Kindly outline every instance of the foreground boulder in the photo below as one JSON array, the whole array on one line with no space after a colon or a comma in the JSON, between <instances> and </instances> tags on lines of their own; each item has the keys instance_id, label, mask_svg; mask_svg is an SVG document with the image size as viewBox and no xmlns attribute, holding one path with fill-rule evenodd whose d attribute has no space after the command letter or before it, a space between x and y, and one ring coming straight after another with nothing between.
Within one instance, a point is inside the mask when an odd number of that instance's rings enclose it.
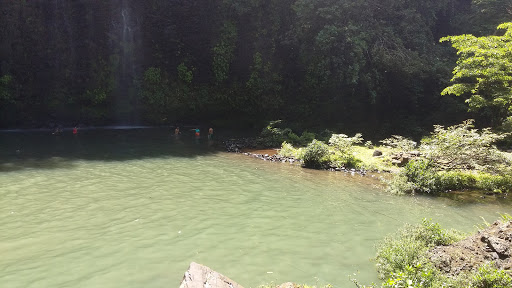
<instances>
[{"instance_id":1,"label":"foreground boulder","mask_svg":"<svg viewBox=\"0 0 512 288\"><path fill-rule=\"evenodd\" d=\"M440 246L436 247L430 251L430 259L438 269L450 275L455 276L463 272L474 271L481 265L489 262L493 262L496 268L508 271L512 270L512 221L504 222L504 223L497 221L485 229L463 240L447 246Z\"/></svg>"},{"instance_id":2,"label":"foreground boulder","mask_svg":"<svg viewBox=\"0 0 512 288\"><path fill-rule=\"evenodd\" d=\"M225 276L219 273L214 271L208 267L194 262L192 262L187 270L184 275L183 279L181 283L180 288L243 288L242 286Z\"/></svg>"}]
</instances>

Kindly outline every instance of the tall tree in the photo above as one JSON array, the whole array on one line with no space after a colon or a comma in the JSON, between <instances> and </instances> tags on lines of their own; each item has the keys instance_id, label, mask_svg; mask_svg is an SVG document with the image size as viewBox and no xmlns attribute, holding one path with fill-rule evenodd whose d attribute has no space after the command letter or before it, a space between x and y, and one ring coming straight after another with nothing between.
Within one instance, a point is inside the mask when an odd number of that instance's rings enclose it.
<instances>
[{"instance_id":1,"label":"tall tree","mask_svg":"<svg viewBox=\"0 0 512 288\"><path fill-rule=\"evenodd\" d=\"M498 125L508 116L512 116L512 22L500 24L497 29L504 29L505 33L501 36L489 36L477 37L470 35L449 36L441 39L441 41L450 41L453 47L457 49L459 58L456 66L453 71L453 77L451 81L456 83L442 90L443 95L450 94L469 97L466 101L469 105L470 110L486 110L494 125Z\"/></svg>"}]
</instances>

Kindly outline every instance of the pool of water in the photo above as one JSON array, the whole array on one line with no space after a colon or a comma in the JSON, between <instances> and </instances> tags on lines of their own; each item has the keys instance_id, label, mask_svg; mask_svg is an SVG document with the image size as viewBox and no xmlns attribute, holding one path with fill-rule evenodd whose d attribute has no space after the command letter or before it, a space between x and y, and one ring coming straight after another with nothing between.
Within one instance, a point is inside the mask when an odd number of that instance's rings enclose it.
<instances>
[{"instance_id":1,"label":"pool of water","mask_svg":"<svg viewBox=\"0 0 512 288\"><path fill-rule=\"evenodd\" d=\"M149 129L115 130L106 129L82 131L74 137L69 130L57 137L48 132L0 132L0 283L6 287L177 287L190 262L194 261L208 266L247 287L256 287L265 283L290 281L313 284L332 284L337 287L353 287L349 275L364 283L378 281L373 261L375 243L407 222L416 224L423 218L431 218L446 227L471 232L476 224L497 219L500 213L511 213L510 203L491 198L470 203L442 198L392 196L385 193L371 177L350 176L343 173L310 170L287 164L266 162L242 155L219 152L204 139L197 141L187 132L177 139L170 135L170 129Z\"/></svg>"}]
</instances>

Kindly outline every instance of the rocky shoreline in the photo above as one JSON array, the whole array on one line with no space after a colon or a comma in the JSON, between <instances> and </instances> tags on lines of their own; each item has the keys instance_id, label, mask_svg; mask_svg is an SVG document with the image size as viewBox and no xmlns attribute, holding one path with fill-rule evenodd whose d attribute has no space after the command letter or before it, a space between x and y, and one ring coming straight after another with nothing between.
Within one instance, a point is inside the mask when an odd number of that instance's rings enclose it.
<instances>
[{"instance_id":1,"label":"rocky shoreline","mask_svg":"<svg viewBox=\"0 0 512 288\"><path fill-rule=\"evenodd\" d=\"M258 139L254 138L243 138L239 139L231 139L223 141L223 147L226 152L235 153L239 153L251 157L265 161L285 163L297 165L303 165L303 161L296 159L293 157L286 157L278 154L278 149L265 149L258 145ZM370 173L380 173L380 171L368 171L363 169L359 169L329 166L324 168L323 170L334 172L344 172L348 174L355 175L365 176ZM271 150L275 152L272 154Z\"/></svg>"}]
</instances>

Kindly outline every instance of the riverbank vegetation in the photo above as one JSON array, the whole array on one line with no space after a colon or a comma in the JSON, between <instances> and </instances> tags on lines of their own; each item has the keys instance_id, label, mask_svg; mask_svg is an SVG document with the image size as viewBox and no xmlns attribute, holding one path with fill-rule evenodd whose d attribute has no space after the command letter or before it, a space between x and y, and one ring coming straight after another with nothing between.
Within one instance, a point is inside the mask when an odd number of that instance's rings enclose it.
<instances>
[{"instance_id":1,"label":"riverbank vegetation","mask_svg":"<svg viewBox=\"0 0 512 288\"><path fill-rule=\"evenodd\" d=\"M483 129L474 129L473 120L467 120L460 124L448 127L438 125L434 126L434 130L430 135L423 138L419 143L398 135L380 141L381 145L377 146L369 141L364 141L362 134L358 133L351 137L344 134L331 134L327 141L325 136L320 140L314 139L304 146L305 137L298 137L288 128L283 129L270 126L264 130L263 136L270 137L272 141L261 140L262 143L276 142L284 140L278 153L282 156L301 160L306 168L329 169L356 169L365 171L388 172L394 172L392 177L387 182L389 191L396 194L425 193L430 194L437 194L454 190L477 190L498 194L512 191L512 158L510 153L503 152L496 148L496 143L510 137L509 133L496 133L487 128ZM310 138L316 138L314 133L304 132ZM304 147L294 147L292 143L300 145Z\"/></svg>"},{"instance_id":2,"label":"riverbank vegetation","mask_svg":"<svg viewBox=\"0 0 512 288\"><path fill-rule=\"evenodd\" d=\"M356 286L361 288L380 287L412 287L416 288L439 287L446 287L503 288L512 286L512 278L509 270L498 263L509 261L510 253L503 251L495 245L487 245L483 239L496 239L499 243L504 236L500 234L511 232L512 223L510 215L504 215L501 220L481 229L476 235L466 237L460 232L442 229L439 224L425 220L419 225L407 225L395 234L387 237L377 245L376 265L380 278L385 281L379 286L375 285L365 286L354 280ZM485 257L487 260L477 255L492 255L498 253L500 258ZM510 240L503 240L503 248L510 249ZM451 259L452 255L458 255L462 262ZM471 252L466 251L462 247L471 247ZM451 251L443 255L438 251ZM500 252L495 252L496 248Z\"/></svg>"}]
</instances>

